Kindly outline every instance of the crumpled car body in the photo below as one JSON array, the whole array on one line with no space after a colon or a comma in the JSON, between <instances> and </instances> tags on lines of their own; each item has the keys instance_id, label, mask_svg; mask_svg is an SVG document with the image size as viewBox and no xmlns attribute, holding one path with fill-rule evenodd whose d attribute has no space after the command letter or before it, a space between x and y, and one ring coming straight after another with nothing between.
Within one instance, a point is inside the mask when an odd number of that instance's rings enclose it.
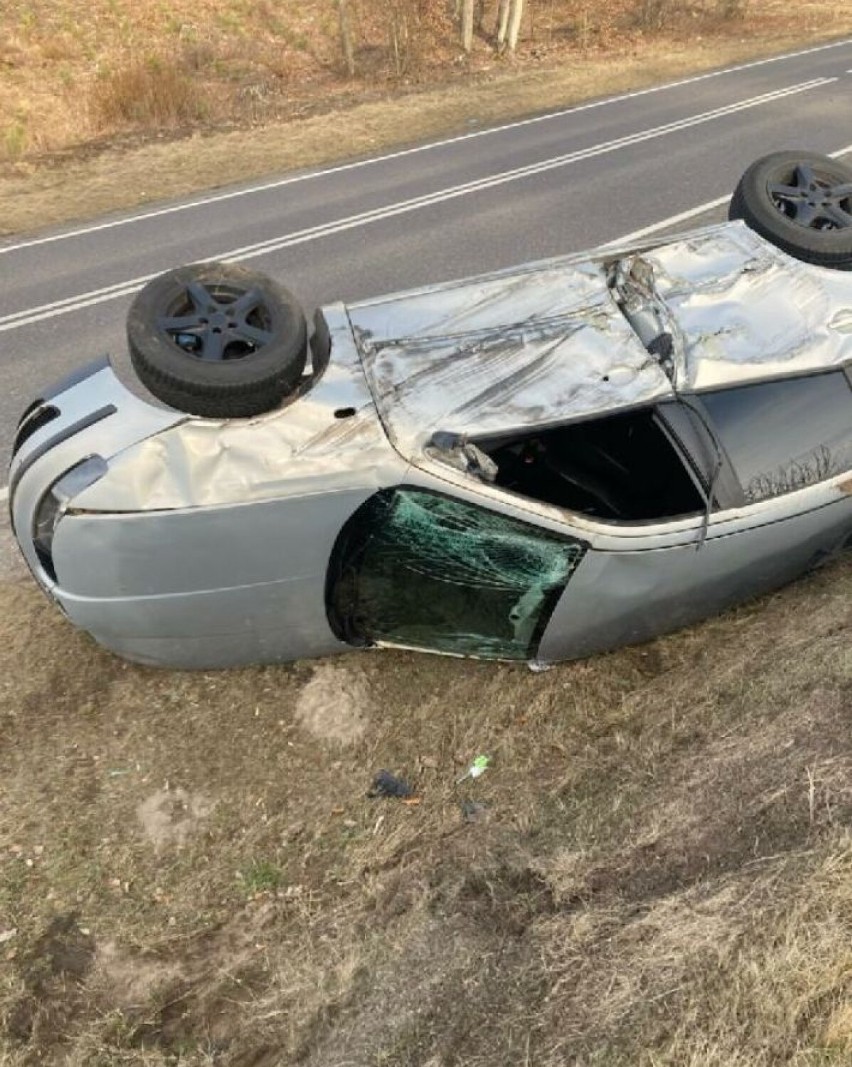
<instances>
[{"instance_id":1,"label":"crumpled car body","mask_svg":"<svg viewBox=\"0 0 852 1067\"><path fill-rule=\"evenodd\" d=\"M839 553L852 539L852 276L797 261L735 221L638 248L599 250L354 304L328 306L318 314L311 375L283 407L251 419L207 420L155 405L127 390L105 359L40 395L20 422L10 472L10 504L15 534L34 577L72 621L114 652L144 663L195 669L280 661L383 645L540 664L581 657L678 628L776 587Z\"/></svg>"}]
</instances>

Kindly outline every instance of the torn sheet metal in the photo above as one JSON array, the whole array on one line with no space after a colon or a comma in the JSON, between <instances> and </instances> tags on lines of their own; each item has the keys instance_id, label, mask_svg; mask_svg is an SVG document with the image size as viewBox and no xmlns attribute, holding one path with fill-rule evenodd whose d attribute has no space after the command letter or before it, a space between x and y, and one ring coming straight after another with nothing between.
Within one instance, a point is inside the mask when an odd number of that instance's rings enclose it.
<instances>
[{"instance_id":1,"label":"torn sheet metal","mask_svg":"<svg viewBox=\"0 0 852 1067\"><path fill-rule=\"evenodd\" d=\"M846 273L810 265L786 255L738 222L688 237L642 254L641 259L653 268L656 292L667 305L678 333L676 384L678 391L699 391L841 366L852 362L852 283Z\"/></svg>"},{"instance_id":2,"label":"torn sheet metal","mask_svg":"<svg viewBox=\"0 0 852 1067\"><path fill-rule=\"evenodd\" d=\"M414 461L436 430L482 437L555 424L652 403L672 396L672 386L656 359L648 353L616 305L607 285L605 268L598 263L552 266L506 275L350 308L350 318L361 349L363 364L385 427L400 452Z\"/></svg>"}]
</instances>

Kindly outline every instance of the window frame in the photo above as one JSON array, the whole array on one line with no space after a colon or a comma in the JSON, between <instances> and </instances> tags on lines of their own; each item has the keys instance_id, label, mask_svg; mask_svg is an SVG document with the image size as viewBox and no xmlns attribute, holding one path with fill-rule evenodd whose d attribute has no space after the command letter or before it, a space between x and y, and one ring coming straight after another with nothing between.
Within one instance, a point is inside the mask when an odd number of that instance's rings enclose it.
<instances>
[{"instance_id":1,"label":"window frame","mask_svg":"<svg viewBox=\"0 0 852 1067\"><path fill-rule=\"evenodd\" d=\"M626 416L646 413L663 437L699 496L699 505L694 510L649 518L621 519L604 517L576 508L572 509L492 482L484 482L473 472L468 472L467 476L472 485L487 485L508 503L518 506L518 502L537 507L556 508L570 515L580 516L584 523L593 523L603 530L630 529L683 522L705 513L709 488L714 479L715 461L719 452L707 427L709 420L699 405L676 395L650 404L644 404L598 413L583 418L507 431L482 437L471 437L470 442L487 455L501 444L578 425L595 423L617 415ZM722 473L715 478L714 497L718 504L714 510L736 506L742 502L739 484L727 457L723 455Z\"/></svg>"},{"instance_id":2,"label":"window frame","mask_svg":"<svg viewBox=\"0 0 852 1067\"><path fill-rule=\"evenodd\" d=\"M700 411L713 433L723 457L723 466L737 486L739 499L724 505L728 507L740 507L753 508L786 498L797 492L813 489L843 475L844 471L839 471L824 478L774 494L750 500L747 494L747 486L726 446L722 430L703 398L708 394L731 393L784 383L807 382L832 376L844 378L849 391L850 424L852 424L852 366L836 366L805 374L781 376L737 383L706 390L693 396L691 400L694 407ZM745 423L751 428L753 424L748 418Z\"/></svg>"},{"instance_id":3,"label":"window frame","mask_svg":"<svg viewBox=\"0 0 852 1067\"><path fill-rule=\"evenodd\" d=\"M487 659L521 662L533 660L557 604L590 548L590 543L573 532L555 530L526 518L520 518L462 495L456 495L413 483L405 482L377 490L350 515L339 532L330 555L326 574L324 598L326 614L330 628L338 639L355 647L391 646ZM484 649L452 649L438 641L428 644L396 640L391 636L372 636L354 631L351 627L352 616L340 612L337 593L344 575L354 562L361 567L374 535L368 526L366 538L358 522L364 520L367 507L382 507L384 497L390 510L400 492L445 501L503 523L507 527L526 528L529 537L543 543L562 542L567 549L577 549L576 559L566 559L567 572L564 579L544 592L527 644L522 647L518 644L516 655ZM482 633L483 644L500 639L499 634ZM442 582L448 579L423 571L429 581ZM475 594L476 586L472 584L466 588L468 597ZM532 583L519 598L533 590L536 586Z\"/></svg>"}]
</instances>

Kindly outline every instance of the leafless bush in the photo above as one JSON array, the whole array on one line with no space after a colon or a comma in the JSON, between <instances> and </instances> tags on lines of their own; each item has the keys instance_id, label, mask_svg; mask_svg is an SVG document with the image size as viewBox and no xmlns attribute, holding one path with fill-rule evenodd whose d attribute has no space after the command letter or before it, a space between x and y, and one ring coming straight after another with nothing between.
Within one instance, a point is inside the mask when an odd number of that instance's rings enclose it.
<instances>
[{"instance_id":1,"label":"leafless bush","mask_svg":"<svg viewBox=\"0 0 852 1067\"><path fill-rule=\"evenodd\" d=\"M717 0L716 5L716 9L718 16L724 20L735 20L744 18L748 4L748 0Z\"/></svg>"},{"instance_id":2,"label":"leafless bush","mask_svg":"<svg viewBox=\"0 0 852 1067\"><path fill-rule=\"evenodd\" d=\"M386 26L389 53L393 66L393 72L398 78L409 73L417 66L420 55L420 10L416 0L388 0L386 7Z\"/></svg>"},{"instance_id":3,"label":"leafless bush","mask_svg":"<svg viewBox=\"0 0 852 1067\"><path fill-rule=\"evenodd\" d=\"M91 90L90 103L93 121L97 127L113 128L124 126L147 128L174 126L204 118L208 110L205 94L198 82L187 75L181 63L155 56L139 60L133 60L126 66L103 74L95 82Z\"/></svg>"},{"instance_id":4,"label":"leafless bush","mask_svg":"<svg viewBox=\"0 0 852 1067\"><path fill-rule=\"evenodd\" d=\"M417 72L428 56L430 49L436 42L444 40L453 33L454 7L443 0L386 0L384 7L387 38L395 75L399 77Z\"/></svg>"},{"instance_id":5,"label":"leafless bush","mask_svg":"<svg viewBox=\"0 0 852 1067\"><path fill-rule=\"evenodd\" d=\"M633 12L632 22L640 30L658 32L664 28L676 9L676 0L638 0Z\"/></svg>"}]
</instances>

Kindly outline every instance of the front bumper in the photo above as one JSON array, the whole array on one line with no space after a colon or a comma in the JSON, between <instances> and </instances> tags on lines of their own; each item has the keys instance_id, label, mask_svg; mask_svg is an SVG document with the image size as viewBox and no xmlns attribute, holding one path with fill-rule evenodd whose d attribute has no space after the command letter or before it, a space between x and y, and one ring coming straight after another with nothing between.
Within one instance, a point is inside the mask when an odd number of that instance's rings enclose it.
<instances>
[{"instance_id":1,"label":"front bumper","mask_svg":"<svg viewBox=\"0 0 852 1067\"><path fill-rule=\"evenodd\" d=\"M68 471L88 459L98 457L106 463L126 448L187 418L184 414L150 404L131 393L119 380L107 358L101 358L89 364L44 391L29 405L18 424L9 471L9 506L12 527L24 558L38 583L50 593L56 584L51 568L37 550L35 525L40 506L51 489Z\"/></svg>"}]
</instances>

